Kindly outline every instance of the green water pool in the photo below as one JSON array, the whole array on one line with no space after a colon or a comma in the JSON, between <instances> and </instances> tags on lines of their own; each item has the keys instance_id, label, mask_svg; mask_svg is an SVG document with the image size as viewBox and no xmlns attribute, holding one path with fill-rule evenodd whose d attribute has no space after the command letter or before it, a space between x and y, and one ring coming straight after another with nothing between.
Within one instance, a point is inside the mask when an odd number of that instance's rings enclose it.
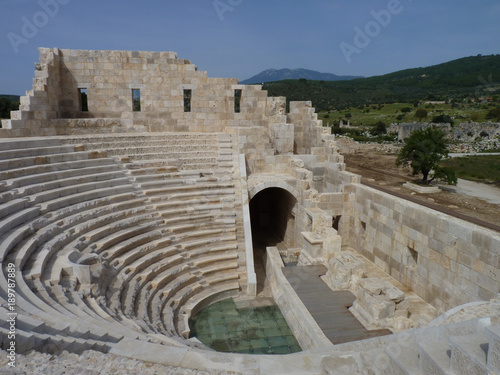
<instances>
[{"instance_id":1,"label":"green water pool","mask_svg":"<svg viewBox=\"0 0 500 375\"><path fill-rule=\"evenodd\" d=\"M301 351L301 348L291 331L285 319L277 306L272 306L237 308L233 299L226 299L213 304L202 310L190 320L191 337L195 337L209 347L217 351L224 352L255 354L287 354Z\"/></svg>"}]
</instances>

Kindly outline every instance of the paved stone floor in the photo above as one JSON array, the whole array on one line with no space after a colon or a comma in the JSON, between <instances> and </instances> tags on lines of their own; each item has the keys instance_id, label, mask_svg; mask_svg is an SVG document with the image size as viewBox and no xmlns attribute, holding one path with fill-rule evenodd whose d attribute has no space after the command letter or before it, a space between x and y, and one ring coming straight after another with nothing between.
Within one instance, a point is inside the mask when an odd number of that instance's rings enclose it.
<instances>
[{"instance_id":1,"label":"paved stone floor","mask_svg":"<svg viewBox=\"0 0 500 375\"><path fill-rule=\"evenodd\" d=\"M355 300L355 296L349 291L333 291L321 280L320 276L326 274L327 268L321 265L317 266L313 265L311 266L303 266L287 267L283 268L283 273L294 289L297 294L319 326L327 338L334 344L339 344L393 333L388 329L379 330L367 330L348 309Z\"/></svg>"}]
</instances>

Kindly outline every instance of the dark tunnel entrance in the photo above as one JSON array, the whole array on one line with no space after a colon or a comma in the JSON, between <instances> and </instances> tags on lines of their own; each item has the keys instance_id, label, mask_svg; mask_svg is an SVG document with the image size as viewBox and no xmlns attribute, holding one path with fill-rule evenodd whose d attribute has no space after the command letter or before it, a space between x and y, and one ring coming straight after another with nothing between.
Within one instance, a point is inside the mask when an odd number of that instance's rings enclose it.
<instances>
[{"instance_id":1,"label":"dark tunnel entrance","mask_svg":"<svg viewBox=\"0 0 500 375\"><path fill-rule=\"evenodd\" d=\"M293 247L295 243L295 220L294 209L297 203L297 199L290 193L286 190L281 188L268 188L256 194L250 201L250 213L254 254L254 262L258 280L258 289L262 287L262 276L265 277L262 273L264 269L263 260L266 247L270 246L287 247Z\"/></svg>"}]
</instances>

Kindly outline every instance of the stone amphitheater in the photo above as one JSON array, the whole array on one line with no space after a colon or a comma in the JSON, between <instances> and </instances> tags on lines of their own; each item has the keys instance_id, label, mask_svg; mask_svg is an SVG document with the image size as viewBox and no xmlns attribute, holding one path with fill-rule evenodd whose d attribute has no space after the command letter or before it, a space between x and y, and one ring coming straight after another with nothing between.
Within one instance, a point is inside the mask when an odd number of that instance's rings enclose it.
<instances>
[{"instance_id":1,"label":"stone amphitheater","mask_svg":"<svg viewBox=\"0 0 500 375\"><path fill-rule=\"evenodd\" d=\"M257 85L239 85L236 79L212 78L172 52L92 51L41 48L32 89L21 98L21 106L0 128L0 333L0 374L460 374L500 374L500 235L497 231L441 213L362 184L359 176L347 172L334 136L319 122L310 102L291 102L287 112L285 97L270 97ZM303 351L283 356L216 352L190 336L190 318L214 302L229 298L248 300L258 298L266 289L280 308ZM295 290L311 281L306 278L287 279L283 260L295 256L299 267L325 267L321 279L334 291L351 291L356 298L349 310L369 332L384 329L390 334L336 343L327 337Z\"/></svg>"}]
</instances>

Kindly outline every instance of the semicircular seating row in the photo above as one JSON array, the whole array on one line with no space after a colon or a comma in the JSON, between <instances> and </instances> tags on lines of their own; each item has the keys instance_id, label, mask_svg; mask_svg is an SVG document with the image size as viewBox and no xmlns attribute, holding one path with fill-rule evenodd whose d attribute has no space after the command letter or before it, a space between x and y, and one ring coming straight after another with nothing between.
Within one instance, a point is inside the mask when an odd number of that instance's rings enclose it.
<instances>
[{"instance_id":1,"label":"semicircular seating row","mask_svg":"<svg viewBox=\"0 0 500 375\"><path fill-rule=\"evenodd\" d=\"M236 295L244 281L240 274L244 267L239 260L239 244L243 243L242 234L241 199L238 194L239 180L235 176L238 160L229 134L157 134L153 135L112 135L6 140L0 142L0 258L2 265L0 276L0 315L6 317L9 310L9 264L15 265L15 310L18 314L18 352L33 349L49 352L64 350L79 352L90 348L107 352L113 344L125 337L176 345L197 346L186 339L189 331L188 318L204 300L220 295ZM4 322L0 329L5 334L9 328Z\"/></svg>"}]
</instances>

